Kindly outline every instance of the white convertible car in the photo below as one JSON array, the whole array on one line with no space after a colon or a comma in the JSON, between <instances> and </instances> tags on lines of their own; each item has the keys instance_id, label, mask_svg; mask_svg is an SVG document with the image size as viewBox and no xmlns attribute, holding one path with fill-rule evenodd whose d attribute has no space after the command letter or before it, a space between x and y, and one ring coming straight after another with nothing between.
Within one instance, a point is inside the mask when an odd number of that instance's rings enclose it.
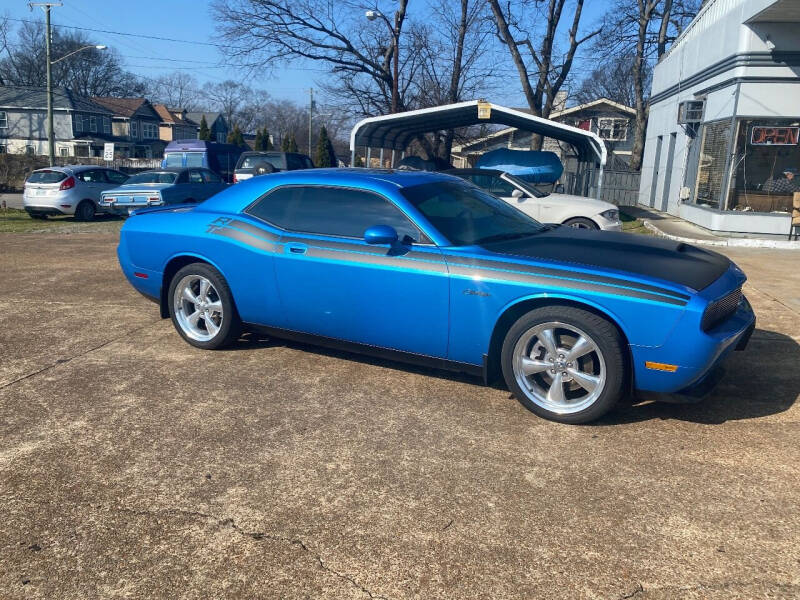
<instances>
[{"instance_id":1,"label":"white convertible car","mask_svg":"<svg viewBox=\"0 0 800 600\"><path fill-rule=\"evenodd\" d=\"M549 223L558 223L578 228L597 229L615 231L621 230L618 207L608 202L586 197L557 193L547 193L539 190L533 185L503 171L487 169L454 169L446 172L467 180L488 192L501 198L540 222Z\"/></svg>"}]
</instances>

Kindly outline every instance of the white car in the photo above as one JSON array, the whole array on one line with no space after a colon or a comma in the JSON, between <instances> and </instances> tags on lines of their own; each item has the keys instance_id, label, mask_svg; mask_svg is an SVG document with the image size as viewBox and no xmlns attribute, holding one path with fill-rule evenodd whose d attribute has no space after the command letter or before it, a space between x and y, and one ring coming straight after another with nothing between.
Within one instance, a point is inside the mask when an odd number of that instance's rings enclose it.
<instances>
[{"instance_id":1,"label":"white car","mask_svg":"<svg viewBox=\"0 0 800 600\"><path fill-rule=\"evenodd\" d=\"M533 185L503 171L487 169L454 169L446 172L464 179L513 205L538 221L546 223L558 223L577 228L596 229L615 231L621 230L618 207L610 203L586 197L559 193L547 193L538 189Z\"/></svg>"}]
</instances>

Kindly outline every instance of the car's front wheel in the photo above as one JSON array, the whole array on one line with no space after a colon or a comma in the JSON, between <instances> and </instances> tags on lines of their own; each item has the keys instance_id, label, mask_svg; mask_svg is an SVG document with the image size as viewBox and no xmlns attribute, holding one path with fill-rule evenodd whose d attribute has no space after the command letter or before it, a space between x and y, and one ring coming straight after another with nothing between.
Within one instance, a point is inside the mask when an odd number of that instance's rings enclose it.
<instances>
[{"instance_id":1,"label":"car's front wheel","mask_svg":"<svg viewBox=\"0 0 800 600\"><path fill-rule=\"evenodd\" d=\"M504 341L501 354L501 364L504 378L509 388L525 407L542 417L556 421L575 424L595 420L610 410L623 394L625 378L625 365L622 340L618 331L610 322L590 312L568 306L554 306L535 309L520 317L509 330Z\"/></svg>"},{"instance_id":2,"label":"car's front wheel","mask_svg":"<svg viewBox=\"0 0 800 600\"><path fill-rule=\"evenodd\" d=\"M577 217L566 220L564 223L564 225L575 228L582 229L598 230L599 226L595 222L588 218L580 217Z\"/></svg>"},{"instance_id":3,"label":"car's front wheel","mask_svg":"<svg viewBox=\"0 0 800 600\"><path fill-rule=\"evenodd\" d=\"M212 266L205 263L192 263L179 270L172 279L168 292L170 316L177 331L191 345L205 349L216 349L226 346L237 339L241 331L241 322L235 306L229 286L220 272Z\"/></svg>"}]
</instances>

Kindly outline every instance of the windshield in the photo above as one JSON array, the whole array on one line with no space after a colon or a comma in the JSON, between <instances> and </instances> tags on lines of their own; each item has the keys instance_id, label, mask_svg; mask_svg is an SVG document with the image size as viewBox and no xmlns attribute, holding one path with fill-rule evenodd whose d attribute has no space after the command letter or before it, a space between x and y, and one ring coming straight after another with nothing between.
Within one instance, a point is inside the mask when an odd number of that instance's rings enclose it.
<instances>
[{"instance_id":1,"label":"windshield","mask_svg":"<svg viewBox=\"0 0 800 600\"><path fill-rule=\"evenodd\" d=\"M436 229L457 246L481 244L527 237L543 231L545 227L504 201L470 184L458 182L438 182L409 187L401 190L406 199L420 211Z\"/></svg>"},{"instance_id":2,"label":"windshield","mask_svg":"<svg viewBox=\"0 0 800 600\"><path fill-rule=\"evenodd\" d=\"M165 153L165 162L164 166L171 167L182 167L183 153Z\"/></svg>"},{"instance_id":3,"label":"windshield","mask_svg":"<svg viewBox=\"0 0 800 600\"><path fill-rule=\"evenodd\" d=\"M550 194L539 189L529 182L523 180L513 175L506 173L505 177L516 186L524 190L532 197L541 198Z\"/></svg>"},{"instance_id":4,"label":"windshield","mask_svg":"<svg viewBox=\"0 0 800 600\"><path fill-rule=\"evenodd\" d=\"M51 170L42 170L40 171L36 171L32 173L27 180L28 183L50 184L59 182L68 176L63 172Z\"/></svg>"},{"instance_id":5,"label":"windshield","mask_svg":"<svg viewBox=\"0 0 800 600\"><path fill-rule=\"evenodd\" d=\"M155 184L159 183L164 184L171 184L175 182L178 174L173 172L158 172L155 171L151 172L146 172L137 174L130 177L126 182L126 184Z\"/></svg>"},{"instance_id":6,"label":"windshield","mask_svg":"<svg viewBox=\"0 0 800 600\"><path fill-rule=\"evenodd\" d=\"M243 169L251 169L262 163L268 163L277 169L283 169L283 164L282 157L279 155L250 155L243 158L241 164L236 168Z\"/></svg>"}]
</instances>

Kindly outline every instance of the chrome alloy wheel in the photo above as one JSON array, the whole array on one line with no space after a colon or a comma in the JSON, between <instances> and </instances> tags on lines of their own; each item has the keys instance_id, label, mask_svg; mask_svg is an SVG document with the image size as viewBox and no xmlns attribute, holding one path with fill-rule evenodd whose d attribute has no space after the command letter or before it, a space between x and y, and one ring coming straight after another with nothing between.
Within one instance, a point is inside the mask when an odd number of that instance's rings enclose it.
<instances>
[{"instance_id":1,"label":"chrome alloy wheel","mask_svg":"<svg viewBox=\"0 0 800 600\"><path fill-rule=\"evenodd\" d=\"M559 322L547 322L536 325L524 333L515 344L512 357L513 373L518 384L532 402L544 409L559 414L570 414L579 412L591 406L604 391L606 380L606 364L600 348L588 334L574 326Z\"/></svg>"},{"instance_id":2,"label":"chrome alloy wheel","mask_svg":"<svg viewBox=\"0 0 800 600\"><path fill-rule=\"evenodd\" d=\"M202 342L206 342L214 338L221 328L224 317L223 305L220 297L210 280L200 275L187 275L181 279L175 288L173 299L175 319L185 334L191 339Z\"/></svg>"}]
</instances>

